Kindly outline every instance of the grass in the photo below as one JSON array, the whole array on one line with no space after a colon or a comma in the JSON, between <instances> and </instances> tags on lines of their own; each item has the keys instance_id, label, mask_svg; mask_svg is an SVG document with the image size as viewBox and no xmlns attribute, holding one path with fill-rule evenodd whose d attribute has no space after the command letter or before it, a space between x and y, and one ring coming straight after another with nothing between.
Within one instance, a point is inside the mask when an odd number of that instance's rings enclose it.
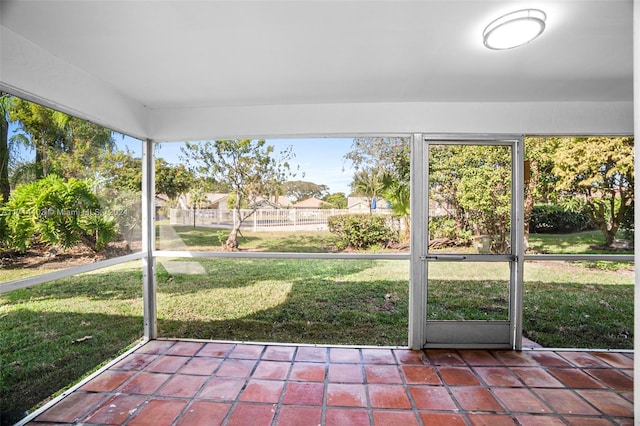
<instances>
[{"instance_id":1,"label":"grass","mask_svg":"<svg viewBox=\"0 0 640 426\"><path fill-rule=\"evenodd\" d=\"M615 254L633 254L633 250L624 251L618 250L608 250L601 248L604 244L604 238L602 232L595 230L569 234L530 234L529 241L530 248L534 253L557 254L604 254L608 253Z\"/></svg>"},{"instance_id":2,"label":"grass","mask_svg":"<svg viewBox=\"0 0 640 426\"><path fill-rule=\"evenodd\" d=\"M3 423L20 419L25 411L74 383L117 355L140 339L142 332L142 311L141 278L139 262L110 270L87 274L47 283L35 287L13 291L0 296L0 335L2 342L0 357L0 410L3 414Z\"/></svg>"},{"instance_id":3,"label":"grass","mask_svg":"<svg viewBox=\"0 0 640 426\"><path fill-rule=\"evenodd\" d=\"M20 279L51 272L53 270L33 269L1 269L0 278L0 284Z\"/></svg>"},{"instance_id":4,"label":"grass","mask_svg":"<svg viewBox=\"0 0 640 426\"><path fill-rule=\"evenodd\" d=\"M238 239L242 250L280 252L324 253L335 251L335 237L327 231L290 231L282 232L274 231L270 232L264 231L255 232L250 230L243 230ZM221 250L221 243L220 239L223 234L225 238L230 230L210 227L199 227L159 225L156 232L157 238L156 244L160 249L173 250L190 250L194 251L213 250Z\"/></svg>"},{"instance_id":5,"label":"grass","mask_svg":"<svg viewBox=\"0 0 640 426\"><path fill-rule=\"evenodd\" d=\"M388 345L406 345L408 321L408 263L393 261L306 260L283 260L277 259L249 260L216 259L196 261L205 268L201 275L170 275L162 268L158 267L159 293L159 333L165 337L189 337L193 338L316 343Z\"/></svg>"},{"instance_id":6,"label":"grass","mask_svg":"<svg viewBox=\"0 0 640 426\"><path fill-rule=\"evenodd\" d=\"M266 259L172 259L160 258L157 267L158 293L158 329L161 337L171 337L309 343L385 345L406 345L408 323L409 261ZM141 277L138 261L0 295L0 337L2 341L0 356L0 411L5 419L12 412L20 414L74 383L138 341L143 331ZM633 348L633 271L626 269L613 271L589 269L584 264L561 262L527 262L525 266L524 335L547 347L606 348ZM434 262L429 264L429 319L506 319L508 314L507 263ZM241 247L253 250L313 252L332 250L331 237L321 232L282 233L271 239L269 234L247 232ZM190 248L207 246L218 230L204 228L176 227L176 240Z\"/></svg>"}]
</instances>

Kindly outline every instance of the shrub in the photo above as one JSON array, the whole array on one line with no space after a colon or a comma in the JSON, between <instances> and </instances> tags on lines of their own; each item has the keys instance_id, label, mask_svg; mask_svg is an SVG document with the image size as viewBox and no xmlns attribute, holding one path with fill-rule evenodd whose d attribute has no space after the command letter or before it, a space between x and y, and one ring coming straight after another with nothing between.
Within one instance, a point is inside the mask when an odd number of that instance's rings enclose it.
<instances>
[{"instance_id":1,"label":"shrub","mask_svg":"<svg viewBox=\"0 0 640 426\"><path fill-rule=\"evenodd\" d=\"M389 223L390 218L382 215L354 214L350 215L340 215L330 216L328 220L328 226L330 231L338 236L338 248L343 249L349 247L357 249L365 249L376 245L385 247L398 240L398 234Z\"/></svg>"},{"instance_id":2,"label":"shrub","mask_svg":"<svg viewBox=\"0 0 640 426\"><path fill-rule=\"evenodd\" d=\"M429 217L429 234L430 240L441 238L447 238L454 241L460 245L471 244L472 238L472 231L465 229L459 230L455 219L449 216L435 216L433 217Z\"/></svg>"},{"instance_id":3,"label":"shrub","mask_svg":"<svg viewBox=\"0 0 640 426\"><path fill-rule=\"evenodd\" d=\"M581 211L569 209L562 206L549 204L536 204L533 208L530 221L530 232L535 233L568 233L584 231L593 228L588 216Z\"/></svg>"},{"instance_id":4,"label":"shrub","mask_svg":"<svg viewBox=\"0 0 640 426\"><path fill-rule=\"evenodd\" d=\"M102 211L97 197L91 190L87 182L74 179L65 180L54 175L50 175L42 179L31 183L19 185L13 192L8 202L2 208L2 215L6 224L7 240L7 247L23 252L36 242L66 248L72 247L82 240L97 249L101 248L117 236L115 220L106 213Z\"/></svg>"},{"instance_id":5,"label":"shrub","mask_svg":"<svg viewBox=\"0 0 640 426\"><path fill-rule=\"evenodd\" d=\"M106 246L109 242L116 240L119 234L117 221L110 213L95 213L88 216L87 221L87 226L86 230L92 233L95 244L94 248L99 251Z\"/></svg>"}]
</instances>

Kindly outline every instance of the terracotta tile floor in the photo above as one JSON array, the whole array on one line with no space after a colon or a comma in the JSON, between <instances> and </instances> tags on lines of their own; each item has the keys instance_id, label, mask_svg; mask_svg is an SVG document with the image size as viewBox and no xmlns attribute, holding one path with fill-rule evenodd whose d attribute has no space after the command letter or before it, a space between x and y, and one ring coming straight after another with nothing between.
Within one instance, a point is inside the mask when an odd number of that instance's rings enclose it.
<instances>
[{"instance_id":1,"label":"terracotta tile floor","mask_svg":"<svg viewBox=\"0 0 640 426\"><path fill-rule=\"evenodd\" d=\"M162 340L145 344L35 418L30 424L169 425L369 425L633 425L633 355L626 353L547 351L426 350L414 351L400 349L291 346Z\"/></svg>"}]
</instances>

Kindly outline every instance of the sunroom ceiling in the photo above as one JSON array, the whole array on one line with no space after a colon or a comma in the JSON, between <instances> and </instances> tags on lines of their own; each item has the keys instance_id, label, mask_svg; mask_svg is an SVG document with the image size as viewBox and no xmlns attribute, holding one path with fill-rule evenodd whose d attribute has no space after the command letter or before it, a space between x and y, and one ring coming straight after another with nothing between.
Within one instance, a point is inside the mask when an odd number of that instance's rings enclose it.
<instances>
[{"instance_id":1,"label":"sunroom ceiling","mask_svg":"<svg viewBox=\"0 0 640 426\"><path fill-rule=\"evenodd\" d=\"M632 96L632 0L551 0L517 1L512 0L332 1L323 0L261 1L25 1L3 0L0 12L2 28L0 82L5 90L35 99L87 117L136 136L166 140L176 138L212 137L263 132L300 134L354 131L407 131L452 130L453 121L439 126L418 117L424 114L447 117L453 112L459 122L467 112L482 110L480 116L512 112L515 104L527 116L506 129L533 131L555 116L570 119L581 111L612 115L611 131L630 132ZM482 46L482 30L492 20L508 12L526 7L542 8L548 16L546 33L528 45L508 51L493 51ZM460 131L480 127L461 124ZM353 124L344 123L350 113ZM396 116L382 121L377 117Z\"/></svg>"}]
</instances>

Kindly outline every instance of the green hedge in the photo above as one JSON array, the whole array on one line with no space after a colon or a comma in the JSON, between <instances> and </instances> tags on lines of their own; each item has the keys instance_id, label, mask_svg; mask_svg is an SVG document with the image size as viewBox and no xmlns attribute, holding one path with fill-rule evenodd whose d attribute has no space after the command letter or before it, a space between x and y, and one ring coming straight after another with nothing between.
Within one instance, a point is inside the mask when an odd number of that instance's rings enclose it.
<instances>
[{"instance_id":1,"label":"green hedge","mask_svg":"<svg viewBox=\"0 0 640 426\"><path fill-rule=\"evenodd\" d=\"M530 223L530 233L567 233L578 232L590 229L593 227L587 215L579 211L573 211L558 205L546 204L536 204L533 208Z\"/></svg>"},{"instance_id":2,"label":"green hedge","mask_svg":"<svg viewBox=\"0 0 640 426\"><path fill-rule=\"evenodd\" d=\"M348 215L340 215L330 216L328 220L328 225L330 232L334 233L338 238L337 244L339 249L343 249L348 247L358 249L365 249L376 245L385 247L394 242L398 241L398 232L391 227L389 223L389 217L381 215L357 214L352 214Z\"/></svg>"}]
</instances>

